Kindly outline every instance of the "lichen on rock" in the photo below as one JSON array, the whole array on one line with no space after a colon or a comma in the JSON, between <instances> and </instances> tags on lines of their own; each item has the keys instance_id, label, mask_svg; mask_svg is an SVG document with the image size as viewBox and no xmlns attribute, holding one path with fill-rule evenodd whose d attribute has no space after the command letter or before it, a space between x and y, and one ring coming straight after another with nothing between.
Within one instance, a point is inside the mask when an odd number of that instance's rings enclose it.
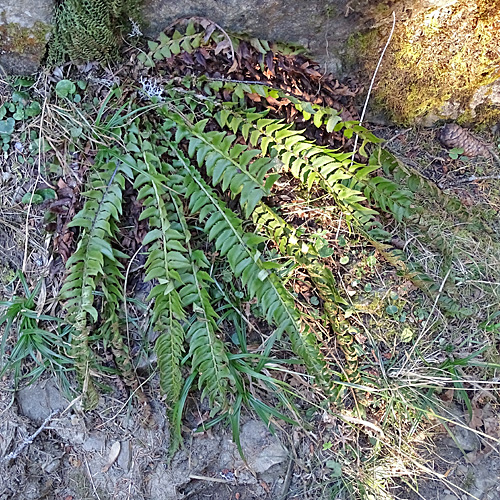
<instances>
[{"instance_id":1,"label":"lichen on rock","mask_svg":"<svg viewBox=\"0 0 500 500\"><path fill-rule=\"evenodd\" d=\"M5 72L14 73L30 73L36 71L43 56L49 33L51 29L50 25L37 20L32 26L24 26L19 23L12 22L8 22L4 12L0 14L0 66Z\"/></svg>"}]
</instances>

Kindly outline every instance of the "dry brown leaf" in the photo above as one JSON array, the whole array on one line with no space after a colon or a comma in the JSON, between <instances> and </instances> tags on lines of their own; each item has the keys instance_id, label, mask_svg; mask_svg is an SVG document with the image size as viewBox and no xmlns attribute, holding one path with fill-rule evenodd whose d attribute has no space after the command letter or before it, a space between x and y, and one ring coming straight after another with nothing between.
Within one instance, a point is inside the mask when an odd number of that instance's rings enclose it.
<instances>
[{"instance_id":1,"label":"dry brown leaf","mask_svg":"<svg viewBox=\"0 0 500 500\"><path fill-rule=\"evenodd\" d=\"M476 430L482 427L483 423L483 413L481 409L480 408L474 407L472 411L472 416L469 423L469 427Z\"/></svg>"},{"instance_id":2,"label":"dry brown leaf","mask_svg":"<svg viewBox=\"0 0 500 500\"><path fill-rule=\"evenodd\" d=\"M446 402L451 402L453 399L454 395L454 391L453 389L449 389L445 391L440 395L440 399Z\"/></svg>"},{"instance_id":3,"label":"dry brown leaf","mask_svg":"<svg viewBox=\"0 0 500 500\"><path fill-rule=\"evenodd\" d=\"M223 51L227 49L231 49L231 44L229 40L230 39L225 38L216 45L215 50L215 55L217 55Z\"/></svg>"},{"instance_id":4,"label":"dry brown leaf","mask_svg":"<svg viewBox=\"0 0 500 500\"><path fill-rule=\"evenodd\" d=\"M120 453L121 448L121 444L118 440L112 444L108 457L108 460L105 466L103 467L102 472L104 473L108 471L113 464L117 459Z\"/></svg>"}]
</instances>

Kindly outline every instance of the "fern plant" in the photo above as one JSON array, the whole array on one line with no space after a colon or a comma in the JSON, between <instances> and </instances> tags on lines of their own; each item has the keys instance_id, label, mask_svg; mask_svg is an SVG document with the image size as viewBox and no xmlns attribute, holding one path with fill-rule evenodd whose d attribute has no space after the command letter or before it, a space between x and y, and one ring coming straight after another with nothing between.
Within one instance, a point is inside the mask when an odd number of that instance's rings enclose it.
<instances>
[{"instance_id":1,"label":"fern plant","mask_svg":"<svg viewBox=\"0 0 500 500\"><path fill-rule=\"evenodd\" d=\"M174 429L174 445L180 443L181 415L190 389L196 385L218 419L228 417L236 434L242 405L251 406L268 424L275 418L294 420L285 412L295 410L283 391L283 384L267 373L270 363L302 363L311 382L328 392L340 377L356 383L359 379L358 360L342 309L344 304L327 263L306 241L299 245L291 227L265 203L278 179L288 171L307 189L322 189L334 198L349 222L376 239L387 236L376 217L381 209L399 219L409 214L410 196L395 184L373 173L382 167L375 154L365 163L354 161L352 153L319 146L293 125L247 106L245 95L278 96L282 92L264 85L186 78L181 84L163 83L161 74L155 73L157 64L184 51L191 53L211 41L190 24L184 34L177 32L170 38L163 34L158 43L150 44L151 53L140 56L149 77L138 82L141 96L153 102L145 106L129 103L126 123L116 112L106 123L105 113L99 112L99 126L114 128L115 146L102 149L96 160L84 206L70 224L80 231L76 251L68 261L66 281L61 292L69 322L74 326L73 354L88 406L95 404L97 395L91 374L100 368L94 342L109 343L125 381L143 402L145 398L137 383L124 332L122 309L125 291L123 269L127 257L120 247L123 195L126 185L133 190L143 209L139 220L149 226L140 249L145 257L143 281L151 282L149 325L157 334L156 349L161 388ZM345 354L346 367L332 367L326 363L315 331L304 321L296 300L286 285L279 260L267 258L266 247L273 242L282 257L291 257L307 270L323 302L323 311ZM220 302L235 310L225 290L216 288L212 266L215 258L230 273L232 285L253 305L251 314L268 324L269 333L254 354L247 351L241 341L239 349L227 339L225 323L238 321L237 316L217 313ZM335 109L323 108L290 98L304 119L350 137L356 132L363 140L358 154L366 157L368 144L378 145L378 139L355 122L343 122ZM273 409L248 391L248 380L258 379L274 393L278 407ZM287 356L277 357L276 346L289 346ZM218 94L223 87L230 98L223 101ZM91 335L100 327L101 336Z\"/></svg>"}]
</instances>

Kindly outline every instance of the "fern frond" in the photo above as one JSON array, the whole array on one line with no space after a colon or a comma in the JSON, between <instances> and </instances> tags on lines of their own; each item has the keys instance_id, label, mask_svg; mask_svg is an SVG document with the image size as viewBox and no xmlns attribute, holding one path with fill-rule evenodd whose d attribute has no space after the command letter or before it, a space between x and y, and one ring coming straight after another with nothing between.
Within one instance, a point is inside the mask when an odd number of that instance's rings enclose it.
<instances>
[{"instance_id":1,"label":"fern frond","mask_svg":"<svg viewBox=\"0 0 500 500\"><path fill-rule=\"evenodd\" d=\"M182 232L173 207L167 186L167 178L162 172L163 166L161 160L152 152L146 151L134 166L139 171L133 187L138 189L138 200L142 201L144 209L139 219L149 219L150 230L143 240L143 246L149 246L145 269L146 273L145 281L156 280L157 284L152 289L148 298L154 300L151 322L155 330L161 332L154 347L157 353L161 388L167 399L169 405L173 406L177 403L182 386L182 378L180 367L183 351L184 331L181 323L186 320L186 311L178 290L182 283L181 273L190 270L190 262L185 253L186 235Z\"/></svg>"},{"instance_id":2,"label":"fern frond","mask_svg":"<svg viewBox=\"0 0 500 500\"><path fill-rule=\"evenodd\" d=\"M193 127L181 122L170 114L162 112L173 120L164 122L165 129L169 126L176 129L175 140L178 144L182 139L188 139L188 154L191 158L196 157L197 164L201 167L205 167L207 175L211 177L213 185L221 184L223 191L229 190L234 198L238 195L240 204L248 218L263 196L268 196L272 185L279 176L278 174L267 175L273 169L275 163L273 159L261 155L260 149L250 149L245 145L237 143L235 135L229 135L224 132L212 131L204 132L208 119L198 121Z\"/></svg>"},{"instance_id":3,"label":"fern frond","mask_svg":"<svg viewBox=\"0 0 500 500\"><path fill-rule=\"evenodd\" d=\"M344 209L346 217L357 221L364 230L373 237L383 238L388 236L382 229L374 217L378 212L365 205L371 199L379 208L392 214L399 220L410 215L411 193L400 188L394 183L382 177L373 177L369 174L383 167L378 156L372 154L368 165L352 161L352 153L344 153L311 143L299 130L293 129L293 125L264 117L265 113L248 113L225 108L216 115L219 124L232 130L239 128L242 134L254 148L258 144L263 153L274 153L282 162L283 168L310 188L317 183L334 196ZM338 127L346 126L347 135L365 130L367 134L366 141L371 140L371 135L362 127L357 126L355 122L339 122Z\"/></svg>"},{"instance_id":4,"label":"fern frond","mask_svg":"<svg viewBox=\"0 0 500 500\"><path fill-rule=\"evenodd\" d=\"M122 193L125 186L125 175L130 175L130 171L123 164L111 162L100 166L100 170L91 179L92 190L84 194L87 198L83 208L67 226L83 229L76 252L67 260L68 275L59 295L64 299L69 321L73 324L76 332L72 344L75 365L88 394L95 393L88 373L94 359L88 341L89 332L88 316L95 323L98 319L98 312L94 305L94 293L101 278L105 275L104 267L105 257L115 263L117 259L116 254L110 243L116 232L116 224L121 213ZM95 395L91 398L95 401Z\"/></svg>"},{"instance_id":5,"label":"fern frond","mask_svg":"<svg viewBox=\"0 0 500 500\"><path fill-rule=\"evenodd\" d=\"M221 408L227 407L228 402L227 395L231 389L230 385L234 385L234 380L228 367L229 363L226 347L216 334L218 328L216 323L217 315L214 310L209 292L209 284L212 280L204 269L209 268L209 263L202 250L192 250L189 239L186 243L191 265L191 272L184 275L183 280L184 285L180 291L180 296L184 304L193 306L194 318L186 333L190 346L189 357L191 358L192 372L198 374L198 386L202 393L202 398L207 395L211 404L215 404ZM173 200L178 218L185 234L190 234L179 198L173 194ZM214 411L220 409L216 407Z\"/></svg>"},{"instance_id":6,"label":"fern frond","mask_svg":"<svg viewBox=\"0 0 500 500\"><path fill-rule=\"evenodd\" d=\"M164 32L160 33L158 41L149 41L148 44L150 50L149 54L142 53L137 57L147 67L154 67L156 61L160 61L164 59L168 59L183 52L191 53L200 46L208 43L213 35L208 35L202 31L197 31L193 21L191 21L187 26L184 34L176 29L170 38Z\"/></svg>"},{"instance_id":7,"label":"fern frond","mask_svg":"<svg viewBox=\"0 0 500 500\"><path fill-rule=\"evenodd\" d=\"M180 161L179 166L183 167L187 189L185 194L189 199L189 208L192 213L198 213L200 222L205 221L204 230L221 256L226 257L235 276L239 278L248 291L251 297L255 297L264 318L269 322L279 326L266 346L264 356L268 355L272 348L274 341L280 338L284 332L288 333L294 352L305 362L311 373L317 377L318 382L324 382L325 366L314 336L300 324L300 316L294 305L294 301L277 276L268 270L266 263L260 259L260 253L257 246L266 239L260 236L242 231L242 222L218 197L211 187L207 185L195 168L177 152Z\"/></svg>"}]
</instances>

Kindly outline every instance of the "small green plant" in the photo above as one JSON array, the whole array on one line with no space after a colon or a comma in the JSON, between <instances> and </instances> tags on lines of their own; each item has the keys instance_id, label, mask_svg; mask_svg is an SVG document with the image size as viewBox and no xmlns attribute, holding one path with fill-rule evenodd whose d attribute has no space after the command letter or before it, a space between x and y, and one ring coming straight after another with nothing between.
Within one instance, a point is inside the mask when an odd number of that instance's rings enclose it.
<instances>
[{"instance_id":1,"label":"small green plant","mask_svg":"<svg viewBox=\"0 0 500 500\"><path fill-rule=\"evenodd\" d=\"M66 372L72 369L73 363L68 354L71 338L71 330L69 326L64 326L62 320L48 315L40 314L35 310L36 302L42 284L41 280L31 291L23 274L19 272L17 276L22 288L22 295L14 297L10 300L0 302L0 306L3 310L0 320L0 324L3 328L0 345L0 376L9 371L13 371L16 383L25 378L31 382L37 379L46 371L55 373L63 380L65 388L69 386L66 377ZM13 346L8 356L6 351L7 341L10 335L14 337L9 343ZM22 368L29 368L29 371L24 372ZM46 324L46 328L41 327Z\"/></svg>"},{"instance_id":2,"label":"small green plant","mask_svg":"<svg viewBox=\"0 0 500 500\"><path fill-rule=\"evenodd\" d=\"M464 152L464 149L462 148L451 148L448 153L450 157L450 158L455 160L459 158Z\"/></svg>"},{"instance_id":3,"label":"small green plant","mask_svg":"<svg viewBox=\"0 0 500 500\"><path fill-rule=\"evenodd\" d=\"M72 81L65 79L64 80L60 80L56 85L55 90L57 96L63 98L67 98L65 97L72 96L76 91L76 86Z\"/></svg>"},{"instance_id":4,"label":"small green plant","mask_svg":"<svg viewBox=\"0 0 500 500\"><path fill-rule=\"evenodd\" d=\"M24 121L37 116L41 113L41 106L37 100L33 100L28 91L33 84L32 80L17 78L13 85L13 90L10 96L9 100L5 101L0 107L0 142L3 151L8 151L10 147L10 143L17 123Z\"/></svg>"}]
</instances>

